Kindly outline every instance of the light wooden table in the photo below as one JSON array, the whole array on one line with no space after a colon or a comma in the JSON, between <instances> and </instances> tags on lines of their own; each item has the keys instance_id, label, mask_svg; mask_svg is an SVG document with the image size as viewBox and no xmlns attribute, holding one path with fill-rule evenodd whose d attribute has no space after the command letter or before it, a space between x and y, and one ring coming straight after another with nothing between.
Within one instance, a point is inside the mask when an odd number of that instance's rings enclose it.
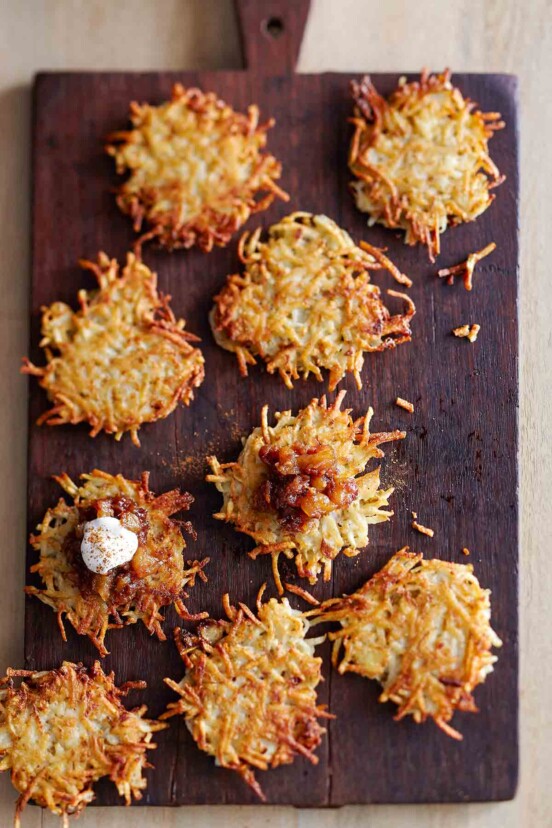
<instances>
[{"instance_id":1,"label":"light wooden table","mask_svg":"<svg viewBox=\"0 0 552 828\"><path fill-rule=\"evenodd\" d=\"M77 823L84 828L118 828L123 825L207 828L211 825L316 828L427 826L434 828L540 828L552 824L551 699L550 540L552 534L552 442L550 438L552 371L552 275L547 254L552 234L552 200L550 193L552 114L552 7L549 0L416 0L314 0L299 64L300 71L388 71L451 67L456 71L505 71L520 75L522 148L521 389L521 446L522 548L521 571L521 780L515 802L491 805L446 806L352 807L336 811L300 811L285 808L89 809ZM0 501L2 597L0 601L0 670L22 662L25 514L26 382L18 373L20 356L27 352L27 301L29 262L29 184L30 82L38 69L132 69L239 68L242 62L231 0L0 0L0 229L0 334ZM5 773L0 781L0 826L10 825L14 794ZM24 827L55 826L58 820L31 807L25 812Z\"/></svg>"}]
</instances>

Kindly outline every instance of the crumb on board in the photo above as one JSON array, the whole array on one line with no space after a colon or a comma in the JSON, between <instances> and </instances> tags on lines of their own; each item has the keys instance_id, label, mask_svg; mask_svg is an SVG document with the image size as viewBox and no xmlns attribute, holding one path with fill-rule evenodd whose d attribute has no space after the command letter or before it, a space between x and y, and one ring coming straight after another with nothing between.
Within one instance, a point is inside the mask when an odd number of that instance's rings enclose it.
<instances>
[{"instance_id":1,"label":"crumb on board","mask_svg":"<svg viewBox=\"0 0 552 828\"><path fill-rule=\"evenodd\" d=\"M439 270L437 275L441 278L447 277L447 284L453 285L455 276L462 276L466 290L470 291L473 286L473 275L476 263L481 260L493 252L496 248L496 243L492 242L482 249L473 253L469 254L466 260L457 265Z\"/></svg>"},{"instance_id":2,"label":"crumb on board","mask_svg":"<svg viewBox=\"0 0 552 828\"><path fill-rule=\"evenodd\" d=\"M453 335L460 338L466 338L472 343L476 341L479 332L482 327L478 324L473 324L471 325L465 324L452 330Z\"/></svg>"},{"instance_id":3,"label":"crumb on board","mask_svg":"<svg viewBox=\"0 0 552 828\"><path fill-rule=\"evenodd\" d=\"M395 401L396 405L411 413L415 412L414 411L414 404L405 399L398 396Z\"/></svg>"},{"instance_id":4,"label":"crumb on board","mask_svg":"<svg viewBox=\"0 0 552 828\"><path fill-rule=\"evenodd\" d=\"M413 518L411 526L419 532L429 537L434 537L434 530L422 525L417 522L417 513L414 511L411 512Z\"/></svg>"},{"instance_id":5,"label":"crumb on board","mask_svg":"<svg viewBox=\"0 0 552 828\"><path fill-rule=\"evenodd\" d=\"M463 547L465 548L462 548L462 554L466 556L468 556L470 555L470 551L467 547Z\"/></svg>"},{"instance_id":6,"label":"crumb on board","mask_svg":"<svg viewBox=\"0 0 552 828\"><path fill-rule=\"evenodd\" d=\"M221 452L222 448L220 439L207 440L201 448L201 439L206 434L194 430L193 434L192 447L196 449L196 453L183 454L179 447L176 447L173 459L162 458L161 462L162 466L170 469L172 474L176 476L203 476L207 467L207 456ZM227 435L229 434L232 441L238 444L242 443L243 431L238 422L234 420L235 414L235 409L225 410L217 405Z\"/></svg>"}]
</instances>

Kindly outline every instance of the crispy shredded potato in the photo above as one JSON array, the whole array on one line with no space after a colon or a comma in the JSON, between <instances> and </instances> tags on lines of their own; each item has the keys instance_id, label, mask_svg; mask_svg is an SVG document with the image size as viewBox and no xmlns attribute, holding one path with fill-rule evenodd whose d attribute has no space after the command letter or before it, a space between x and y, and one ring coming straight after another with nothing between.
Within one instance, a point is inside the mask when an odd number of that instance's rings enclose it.
<instances>
[{"instance_id":1,"label":"crispy shredded potato","mask_svg":"<svg viewBox=\"0 0 552 828\"><path fill-rule=\"evenodd\" d=\"M467 338L470 343L476 342L481 326L478 324L473 324L471 325L465 324L452 330L453 335L459 338Z\"/></svg>"},{"instance_id":2,"label":"crispy shredded potato","mask_svg":"<svg viewBox=\"0 0 552 828\"><path fill-rule=\"evenodd\" d=\"M411 339L409 322L415 312L414 304L406 295L388 291L390 295L401 298L407 303L405 313L392 316L381 301L379 288L370 283L369 271L385 268L395 276L403 276L381 252L375 258L371 246L357 247L348 234L326 216L295 212L270 228L267 242L261 242L261 228L242 236L238 250L246 272L229 276L226 285L216 297L210 319L215 339L220 346L236 354L241 374L247 376L247 366L255 364L257 356L265 361L269 373L278 372L288 388L292 388L292 381L312 374L322 381L322 369L329 370L329 389L333 390L347 372L352 372L360 389L364 352L381 351Z\"/></svg>"},{"instance_id":3,"label":"crispy shredded potato","mask_svg":"<svg viewBox=\"0 0 552 828\"><path fill-rule=\"evenodd\" d=\"M395 403L397 406L402 408L410 413L413 413L415 409L413 403L401 397L397 397L395 400Z\"/></svg>"},{"instance_id":4,"label":"crispy shredded potato","mask_svg":"<svg viewBox=\"0 0 552 828\"><path fill-rule=\"evenodd\" d=\"M229 620L202 622L196 636L175 631L176 642L186 667L185 676L179 684L167 677L165 681L180 697L179 701L171 704L161 718L182 714L198 747L215 758L217 765L237 771L261 799L266 800L253 772L292 763L298 754L316 764L318 760L314 752L325 732L317 720L321 717L330 717L323 706L317 704L316 688L321 680L321 659L314 656L315 646L325 638L306 639L309 623L300 611L292 609L286 599L261 602L263 587L257 601L258 616L242 603L237 610L229 605L228 594L222 600Z\"/></svg>"},{"instance_id":5,"label":"crispy shredded potato","mask_svg":"<svg viewBox=\"0 0 552 828\"><path fill-rule=\"evenodd\" d=\"M47 365L39 368L24 358L23 372L36 376L54 405L38 419L38 424L57 425L89 422L93 438L102 430L119 440L128 430L134 443L140 445L137 434L141 424L167 417L179 403L189 404L204 377L204 360L200 350L189 343L200 341L185 330L185 321L176 319L169 305L169 298L157 293L157 276L132 254L128 253L127 262L121 273L117 262L100 253L97 264L82 260L81 265L95 274L99 285L98 291L78 291L80 309L76 312L60 301L43 308L41 346L45 351Z\"/></svg>"},{"instance_id":6,"label":"crispy shredded potato","mask_svg":"<svg viewBox=\"0 0 552 828\"><path fill-rule=\"evenodd\" d=\"M353 121L355 129L350 148L349 167L357 179L351 186L359 209L369 214L369 224L380 223L387 227L405 229L405 242L412 245L419 242L426 245L432 262L440 251L440 235L450 226L474 220L490 206L495 197L489 191L503 182L504 178L489 156L488 143L495 131L504 127L500 114L495 112L483 113L451 83L449 69L438 75L431 75L424 69L419 82L408 83L402 77L397 88L387 100L379 94L368 76L359 83L352 82L352 91L356 106Z\"/></svg>"},{"instance_id":7,"label":"crispy shredded potato","mask_svg":"<svg viewBox=\"0 0 552 828\"><path fill-rule=\"evenodd\" d=\"M418 522L417 519L418 515L415 511L411 511L412 519L411 526L420 533L432 538L435 534L434 530L423 525Z\"/></svg>"},{"instance_id":8,"label":"crispy shredded potato","mask_svg":"<svg viewBox=\"0 0 552 828\"><path fill-rule=\"evenodd\" d=\"M435 533L434 530L421 524L414 518L411 524L412 527L420 533L432 538L433 538Z\"/></svg>"},{"instance_id":9,"label":"crispy shredded potato","mask_svg":"<svg viewBox=\"0 0 552 828\"><path fill-rule=\"evenodd\" d=\"M288 201L288 196L274 183L281 175L281 165L272 155L262 152L266 144L266 134L274 120L259 124L259 109L251 105L246 114L237 113L213 94L175 84L170 101L157 106L133 102L129 108L133 130L113 133L108 138L107 153L114 157L118 174L129 173L129 177L118 189L117 203L121 210L132 218L135 231L140 232L145 221L152 228L142 236L139 243L152 238L167 249L188 248L196 244L204 251L211 251L214 245L224 246L253 213L266 209L277 196Z\"/></svg>"},{"instance_id":10,"label":"crispy shredded potato","mask_svg":"<svg viewBox=\"0 0 552 828\"><path fill-rule=\"evenodd\" d=\"M440 269L437 274L439 278L447 278L447 284L453 285L455 276L461 276L466 290L471 291L473 287L473 278L475 267L478 262L492 253L496 248L496 243L492 242L484 248L468 255L467 259L457 265L447 268Z\"/></svg>"},{"instance_id":11,"label":"crispy shredded potato","mask_svg":"<svg viewBox=\"0 0 552 828\"><path fill-rule=\"evenodd\" d=\"M472 692L492 670L496 659L490 648L501 646L501 641L490 626L490 592L481 588L471 566L435 560L423 560L423 555L410 553L406 547L394 555L388 564L352 595L329 600L308 615L317 614L322 621L339 621L342 629L329 635L333 643L333 662L340 673L351 672L380 681L383 687L380 702L392 701L399 706L397 721L410 714L418 724L430 717L451 737L461 739L461 735L448 724L456 710L477 712Z\"/></svg>"},{"instance_id":12,"label":"crispy shredded potato","mask_svg":"<svg viewBox=\"0 0 552 828\"><path fill-rule=\"evenodd\" d=\"M405 431L370 434L369 427L372 410L354 422L348 410L339 410L345 392L341 392L329 408L325 398L315 399L295 416L289 411L276 414L276 426L268 427L266 405L262 415L263 424L248 435L237 462L221 463L213 456L208 458L213 474L206 476L224 496L222 509L214 517L234 524L237 530L251 536L258 545L249 554L253 559L262 554L272 554L274 575L280 595L283 589L278 572L278 558L281 554L294 559L299 575L314 584L322 571L324 580L330 580L333 560L341 553L353 558L368 542L368 525L389 520L394 513L387 508L394 487L380 489L379 467L365 472L368 461L384 456L378 444L404 438Z\"/></svg>"},{"instance_id":13,"label":"crispy shredded potato","mask_svg":"<svg viewBox=\"0 0 552 828\"><path fill-rule=\"evenodd\" d=\"M94 799L93 784L102 777L109 777L128 806L132 798L140 799L147 784L142 771L149 766L145 752L156 747L151 741L153 733L165 728L166 724L144 718L146 706L127 711L120 699L131 689L144 689L145 682L129 682L120 687L115 686L113 673L105 674L97 661L92 668L64 661L59 669L41 672L8 669L6 676L0 680L0 771L10 770L12 783L20 795L16 806L15 827L20 826L20 814L30 800L62 817L65 826L69 815L77 815ZM16 686L18 677L23 680Z\"/></svg>"},{"instance_id":14,"label":"crispy shredded potato","mask_svg":"<svg viewBox=\"0 0 552 828\"><path fill-rule=\"evenodd\" d=\"M189 507L193 500L191 495L175 490L157 496L148 489L148 473L143 473L141 481L133 481L97 470L82 476L83 483L79 488L65 473L56 479L73 500L71 505L61 498L56 506L48 510L30 541L40 555L40 560L30 570L39 574L46 588L26 587L26 593L37 597L57 613L61 633L65 641L64 615L79 634L88 636L104 657L107 653L104 641L107 630L142 621L150 633L165 641L160 608L173 604L180 615L187 619L204 618L205 614L189 615L183 602L185 586L194 586L196 577L207 580L203 568L210 559L184 562L183 551L186 546L179 524L171 515ZM138 549L131 561L117 567L105 575L92 573L85 565L80 552L84 523L98 517L117 517L127 529L136 533L139 541ZM192 531L190 523L185 526Z\"/></svg>"}]
</instances>

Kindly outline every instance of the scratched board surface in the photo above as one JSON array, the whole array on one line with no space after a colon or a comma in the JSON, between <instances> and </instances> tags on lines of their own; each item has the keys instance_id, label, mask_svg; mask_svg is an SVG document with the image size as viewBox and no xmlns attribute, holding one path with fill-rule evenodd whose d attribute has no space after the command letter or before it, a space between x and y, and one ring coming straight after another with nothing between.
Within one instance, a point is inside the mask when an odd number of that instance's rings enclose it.
<instances>
[{"instance_id":1,"label":"scratched board surface","mask_svg":"<svg viewBox=\"0 0 552 828\"><path fill-rule=\"evenodd\" d=\"M517 772L517 173L515 79L506 76L457 75L456 84L486 110L500 110L508 126L491 141L492 156L508 180L498 189L496 203L475 223L447 231L437 266L431 264L424 249L406 247L398 235L382 228L369 229L348 192L347 150L350 133L349 76L341 74L272 76L252 71L229 72L41 74L35 85L32 310L31 359L42 362L38 347L40 307L57 299L74 305L79 287L93 287L93 279L75 264L80 257L93 257L100 249L122 260L135 239L128 219L118 212L110 189L116 181L111 160L102 151L102 136L126 125L129 100L163 102L175 81L214 91L239 110L254 102L278 123L269 135L269 148L283 163L282 185L292 196L288 205L278 202L246 226L269 225L293 209L326 213L354 236L387 248L397 265L415 280L410 293L417 306L412 343L366 358L361 392L349 377L338 386L347 389L346 403L357 416L374 406L373 430L406 429L407 440L386 446L381 477L395 488L392 520L371 528L369 547L354 559L338 557L331 581L312 588L318 599L355 590L405 543L427 555L463 563L462 547L469 547L477 576L493 592L493 625L504 643L494 674L476 692L479 715L457 714L453 723L465 736L461 743L448 738L433 723L393 722L394 706L377 704L378 685L353 675L342 677L330 669L328 644L322 646L325 679L319 695L337 718L329 724L315 767L301 757L291 766L259 775L269 802L311 806L372 802L463 801L511 798L515 791ZM238 266L235 242L206 255L196 250L167 253L147 246L143 260L158 273L160 290L171 294L173 309L202 340L207 376L191 406L141 430L142 448L101 435L91 440L86 427L39 428L33 423L48 403L34 380L30 381L29 530L61 494L50 476L65 471L73 478L96 467L132 478L149 469L154 492L181 486L196 498L189 515L197 531L197 541L188 540L189 557L210 557L209 582L191 589L188 608L220 617L222 593L251 604L264 580L275 595L268 555L252 562L246 554L254 542L212 518L221 497L204 479L206 454L215 453L224 460L236 458L242 437L260 422L260 407L296 410L326 391L324 383L299 381L291 391L259 366L241 380L234 357L214 344L207 319L213 296ZM256 803L256 798L235 773L215 768L213 760L197 749L181 720L173 719L169 730L160 733L142 804ZM184 669L170 636L178 616L169 609L164 626L169 640L159 643L140 625L108 633L105 668L115 670L117 680L146 679L148 690L130 697L131 704L144 700L155 717L176 697L162 682L164 675L179 679ZM60 638L54 612L36 600L26 599L25 667L48 669L67 659L91 664L98 655L90 642L69 629L67 645ZM459 261L491 241L497 242L497 251L478 266L471 294L458 282L451 288L435 277L436 269ZM451 337L451 329L468 321L482 325L476 345ZM412 531L410 509L436 531L433 540ZM97 804L119 803L113 785L97 785ZM388 94L399 74L373 76L378 89ZM384 289L396 287L387 273L375 272L372 280ZM412 415L394 406L395 396L405 397L416 405ZM35 553L28 549L28 564L35 562Z\"/></svg>"}]
</instances>

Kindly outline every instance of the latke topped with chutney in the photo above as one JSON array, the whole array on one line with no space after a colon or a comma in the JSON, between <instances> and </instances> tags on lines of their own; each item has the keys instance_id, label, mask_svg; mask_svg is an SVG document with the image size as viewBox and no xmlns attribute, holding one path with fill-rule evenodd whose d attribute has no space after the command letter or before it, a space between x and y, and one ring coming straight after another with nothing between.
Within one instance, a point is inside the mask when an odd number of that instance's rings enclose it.
<instances>
[{"instance_id":1,"label":"latke topped with chutney","mask_svg":"<svg viewBox=\"0 0 552 828\"><path fill-rule=\"evenodd\" d=\"M223 494L223 505L216 518L232 523L238 531L248 534L258 545L249 554L254 558L262 554L272 554L274 575L279 591L283 591L278 572L278 555L294 559L298 574L314 584L322 572L324 580L330 580L333 561L341 552L349 557L356 556L368 542L368 525L389 520L393 514L387 504L394 487L380 488L380 467L365 471L369 461L384 456L379 444L404 438L406 433L398 431L371 434L369 428L372 411L354 421L349 410L341 410L344 390L329 407L325 398L315 399L295 416L289 411L277 413L275 426L268 426L268 406L263 407L261 426L254 429L245 442L236 462L221 463L213 456L208 458L213 473L206 478Z\"/></svg>"}]
</instances>

